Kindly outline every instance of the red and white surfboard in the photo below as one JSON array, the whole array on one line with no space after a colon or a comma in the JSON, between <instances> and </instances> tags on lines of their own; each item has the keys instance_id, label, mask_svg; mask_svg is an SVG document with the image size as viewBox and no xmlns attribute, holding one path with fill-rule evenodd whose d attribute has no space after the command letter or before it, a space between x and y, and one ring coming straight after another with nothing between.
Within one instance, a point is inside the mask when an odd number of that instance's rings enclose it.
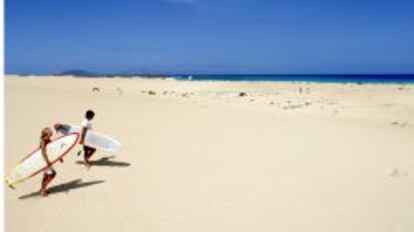
<instances>
[{"instance_id":1,"label":"red and white surfboard","mask_svg":"<svg viewBox=\"0 0 414 232\"><path fill-rule=\"evenodd\" d=\"M22 160L12 171L6 178L6 183L11 187L18 183L22 182L27 179L34 176L39 173L43 171L48 167L41 153L40 149L36 149ZM46 151L49 159L52 164L63 158L77 143L79 139L79 133L70 133L70 134L60 137L50 142L46 147Z\"/></svg>"}]
</instances>

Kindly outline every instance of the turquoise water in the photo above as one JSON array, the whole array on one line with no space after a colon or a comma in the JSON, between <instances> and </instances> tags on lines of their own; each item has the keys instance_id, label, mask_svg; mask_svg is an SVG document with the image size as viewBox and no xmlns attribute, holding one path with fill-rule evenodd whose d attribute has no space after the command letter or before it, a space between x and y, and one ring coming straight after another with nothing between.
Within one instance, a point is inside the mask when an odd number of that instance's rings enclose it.
<instances>
[{"instance_id":1,"label":"turquoise water","mask_svg":"<svg viewBox=\"0 0 414 232\"><path fill-rule=\"evenodd\" d=\"M300 75L234 75L231 74L227 75L179 75L175 77L178 79L204 80L231 81L279 81L290 82L294 81L307 82L314 82L337 83L356 83L360 84L367 83L414 83L414 74L410 74L382 75L369 75L363 74L341 75Z\"/></svg>"}]
</instances>

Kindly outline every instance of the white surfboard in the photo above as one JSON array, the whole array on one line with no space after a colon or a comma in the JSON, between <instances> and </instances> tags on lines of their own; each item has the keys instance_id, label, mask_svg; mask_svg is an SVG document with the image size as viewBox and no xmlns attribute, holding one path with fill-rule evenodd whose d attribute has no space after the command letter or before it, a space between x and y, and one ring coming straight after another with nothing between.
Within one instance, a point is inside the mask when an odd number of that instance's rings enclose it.
<instances>
[{"instance_id":1,"label":"white surfboard","mask_svg":"<svg viewBox=\"0 0 414 232\"><path fill-rule=\"evenodd\" d=\"M34 176L39 173L43 171L47 168L47 164L43 157L39 148L38 148L23 159L12 171L6 178L6 183L11 187L18 183L22 182L27 179ZM64 157L75 146L78 141L79 137L79 133L70 133L66 135L58 138L49 143L46 147L46 151L50 162L53 164Z\"/></svg>"},{"instance_id":2,"label":"white surfboard","mask_svg":"<svg viewBox=\"0 0 414 232\"><path fill-rule=\"evenodd\" d=\"M109 152L116 152L120 150L122 146L122 144L116 140L110 137L92 130L88 130L85 137L85 142L84 140L85 145ZM63 123L58 123L54 125L57 132L66 135L64 134L73 133L77 133L81 134L82 128L79 126Z\"/></svg>"}]
</instances>

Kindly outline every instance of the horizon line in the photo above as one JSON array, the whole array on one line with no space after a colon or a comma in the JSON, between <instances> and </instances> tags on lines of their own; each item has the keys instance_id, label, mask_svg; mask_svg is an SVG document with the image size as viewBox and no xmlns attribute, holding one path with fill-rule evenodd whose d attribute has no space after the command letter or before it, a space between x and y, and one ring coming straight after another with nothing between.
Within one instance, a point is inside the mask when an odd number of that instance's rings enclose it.
<instances>
[{"instance_id":1,"label":"horizon line","mask_svg":"<svg viewBox=\"0 0 414 232\"><path fill-rule=\"evenodd\" d=\"M117 73L98 73L90 72L78 75L74 73L63 73L65 72L57 73L45 73L41 74L31 73L6 73L5 71L4 75L12 75L27 76L31 75L36 76L141 76L177 76L220 76L224 75L239 76L250 76L254 75L267 76L341 76L382 76L403 75L412 76L414 73L381 73L235 73L226 72L220 73L161 73L163 72L157 73L122 73L123 72Z\"/></svg>"}]
</instances>

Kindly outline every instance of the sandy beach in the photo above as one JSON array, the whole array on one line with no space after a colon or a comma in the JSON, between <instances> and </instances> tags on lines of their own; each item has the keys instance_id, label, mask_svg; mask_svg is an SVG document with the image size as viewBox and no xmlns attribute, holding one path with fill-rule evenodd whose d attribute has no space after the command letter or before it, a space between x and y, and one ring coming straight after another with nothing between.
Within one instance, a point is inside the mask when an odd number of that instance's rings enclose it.
<instances>
[{"instance_id":1,"label":"sandy beach","mask_svg":"<svg viewBox=\"0 0 414 232\"><path fill-rule=\"evenodd\" d=\"M40 130L57 122L80 123L86 108L95 110L94 129L118 139L123 145L122 151L114 154L98 151L93 158L94 165L89 170L76 162L82 159L76 155L80 147L76 147L65 159L63 164L54 165L58 173L51 185L52 193L45 199L35 193L40 187L41 174L5 192L5 222L7 232L92 231L134 231L151 232L159 231L198 232L204 231L225 232L236 231L343 232L393 232L414 231L414 85L392 84L330 84L326 83L183 81L164 79L118 78L32 77L6 76L5 81L5 169L8 173L20 160L38 145Z\"/></svg>"}]
</instances>

